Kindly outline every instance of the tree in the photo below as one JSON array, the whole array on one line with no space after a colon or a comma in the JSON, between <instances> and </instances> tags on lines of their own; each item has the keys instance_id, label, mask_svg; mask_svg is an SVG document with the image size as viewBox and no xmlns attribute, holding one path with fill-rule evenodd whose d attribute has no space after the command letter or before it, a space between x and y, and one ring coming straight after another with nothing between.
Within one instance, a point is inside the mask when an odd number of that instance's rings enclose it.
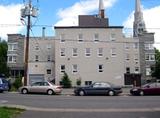
<instances>
[{"instance_id":1,"label":"tree","mask_svg":"<svg viewBox=\"0 0 160 118\"><path fill-rule=\"evenodd\" d=\"M155 77L156 79L160 79L160 51L156 49L155 51L155 55L156 63L154 68L152 72L152 77Z\"/></svg>"},{"instance_id":2,"label":"tree","mask_svg":"<svg viewBox=\"0 0 160 118\"><path fill-rule=\"evenodd\" d=\"M9 76L9 70L7 66L7 52L8 48L7 43L6 41L0 41L0 74L5 74L5 76Z\"/></svg>"},{"instance_id":3,"label":"tree","mask_svg":"<svg viewBox=\"0 0 160 118\"><path fill-rule=\"evenodd\" d=\"M62 84L64 88L70 88L72 86L71 81L68 76L67 73L64 73L64 77L63 75L61 83Z\"/></svg>"}]
</instances>

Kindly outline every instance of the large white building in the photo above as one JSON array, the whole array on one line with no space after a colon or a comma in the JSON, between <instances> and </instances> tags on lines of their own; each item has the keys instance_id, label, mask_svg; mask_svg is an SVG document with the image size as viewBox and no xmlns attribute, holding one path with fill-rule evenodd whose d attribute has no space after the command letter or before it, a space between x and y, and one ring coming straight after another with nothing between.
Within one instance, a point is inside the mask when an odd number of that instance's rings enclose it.
<instances>
[{"instance_id":1,"label":"large white building","mask_svg":"<svg viewBox=\"0 0 160 118\"><path fill-rule=\"evenodd\" d=\"M124 26L109 26L109 19L105 15L105 10L103 6L103 2L104 1L100 0L99 5L99 13L96 15L80 15L78 21L79 19L79 26L67 26L55 27L55 37L32 37L30 41L29 54L29 74L28 84L37 81L49 80L49 81L53 80L57 84L61 83L61 79L65 72L67 73L72 82L72 86L76 86L76 81L80 79L82 81L82 85L88 85L96 81L100 81L109 82L119 85L141 85L141 74L143 78L145 78L146 68L155 63L153 59L150 64L147 55L150 51L153 55L154 50L145 50L147 46L146 41L153 45L154 41L153 33L148 33L141 27L137 27L139 22L138 18L142 18L142 14L139 10L140 5L140 1L136 0L136 7L134 27L134 37L125 37L122 31ZM144 37L149 35L149 39ZM145 23L143 26L145 27ZM151 75L147 75L148 77Z\"/></svg>"}]
</instances>

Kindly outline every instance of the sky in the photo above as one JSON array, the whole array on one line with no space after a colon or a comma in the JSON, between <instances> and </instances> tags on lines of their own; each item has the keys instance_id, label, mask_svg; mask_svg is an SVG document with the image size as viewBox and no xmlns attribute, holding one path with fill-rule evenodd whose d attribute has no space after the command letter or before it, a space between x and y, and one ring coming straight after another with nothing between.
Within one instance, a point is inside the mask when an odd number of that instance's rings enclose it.
<instances>
[{"instance_id":1,"label":"sky","mask_svg":"<svg viewBox=\"0 0 160 118\"><path fill-rule=\"evenodd\" d=\"M31 33L32 36L41 36L42 32L42 27L46 25L46 36L54 36L54 26L74 26L78 25L78 15L89 15L98 14L99 0L32 0L33 5L39 9L39 13L37 18L32 18L32 23L33 25ZM22 22L20 14L20 9L23 8L25 2L28 2L28 0L0 0L0 37L3 39L7 40L7 34L20 33L25 35L26 33L26 28L25 24L26 20L25 18ZM133 16L135 8L135 0L104 0L105 13L106 15L109 19L109 25L112 26L124 26L124 34L125 32L127 36L132 34L133 22L134 17ZM148 32L155 32L155 44L156 48L160 49L160 0L141 0L142 7L144 18L145 24L146 22L146 27Z\"/></svg>"}]
</instances>

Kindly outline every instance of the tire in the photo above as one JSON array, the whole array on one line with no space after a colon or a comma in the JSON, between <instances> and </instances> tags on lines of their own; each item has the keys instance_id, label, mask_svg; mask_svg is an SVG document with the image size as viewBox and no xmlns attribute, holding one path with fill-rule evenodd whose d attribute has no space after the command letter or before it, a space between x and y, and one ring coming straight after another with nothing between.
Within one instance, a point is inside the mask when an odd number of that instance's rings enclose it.
<instances>
[{"instance_id":1,"label":"tire","mask_svg":"<svg viewBox=\"0 0 160 118\"><path fill-rule=\"evenodd\" d=\"M140 96L144 96L144 91L141 90L139 94Z\"/></svg>"},{"instance_id":2,"label":"tire","mask_svg":"<svg viewBox=\"0 0 160 118\"><path fill-rule=\"evenodd\" d=\"M47 91L48 96L49 95L53 95L54 93L54 91L50 89L48 90Z\"/></svg>"},{"instance_id":3,"label":"tire","mask_svg":"<svg viewBox=\"0 0 160 118\"><path fill-rule=\"evenodd\" d=\"M114 96L115 94L116 93L112 90L111 89L108 93L109 96Z\"/></svg>"},{"instance_id":4,"label":"tire","mask_svg":"<svg viewBox=\"0 0 160 118\"><path fill-rule=\"evenodd\" d=\"M28 92L29 91L25 88L21 90L22 95L23 94L27 94Z\"/></svg>"},{"instance_id":5,"label":"tire","mask_svg":"<svg viewBox=\"0 0 160 118\"><path fill-rule=\"evenodd\" d=\"M86 93L82 90L80 90L79 93L80 96L84 96L85 94Z\"/></svg>"}]
</instances>

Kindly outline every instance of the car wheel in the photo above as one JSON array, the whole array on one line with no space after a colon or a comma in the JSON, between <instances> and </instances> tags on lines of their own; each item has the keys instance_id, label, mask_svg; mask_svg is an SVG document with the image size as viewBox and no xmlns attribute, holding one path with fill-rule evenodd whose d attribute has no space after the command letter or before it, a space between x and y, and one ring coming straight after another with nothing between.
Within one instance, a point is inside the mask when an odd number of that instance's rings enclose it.
<instances>
[{"instance_id":1,"label":"car wheel","mask_svg":"<svg viewBox=\"0 0 160 118\"><path fill-rule=\"evenodd\" d=\"M86 93L82 90L80 90L79 93L80 96L84 96L85 94Z\"/></svg>"},{"instance_id":2,"label":"car wheel","mask_svg":"<svg viewBox=\"0 0 160 118\"><path fill-rule=\"evenodd\" d=\"M54 91L53 93L53 90L48 90L47 93L49 95L53 95Z\"/></svg>"},{"instance_id":3,"label":"car wheel","mask_svg":"<svg viewBox=\"0 0 160 118\"><path fill-rule=\"evenodd\" d=\"M25 88L23 89L22 89L21 93L23 94L27 94L28 92L29 91Z\"/></svg>"},{"instance_id":4,"label":"car wheel","mask_svg":"<svg viewBox=\"0 0 160 118\"><path fill-rule=\"evenodd\" d=\"M108 92L109 97L110 96L114 96L115 94L115 92L111 90Z\"/></svg>"},{"instance_id":5,"label":"car wheel","mask_svg":"<svg viewBox=\"0 0 160 118\"><path fill-rule=\"evenodd\" d=\"M139 95L140 93L140 96L144 96L144 91L140 91Z\"/></svg>"}]
</instances>

